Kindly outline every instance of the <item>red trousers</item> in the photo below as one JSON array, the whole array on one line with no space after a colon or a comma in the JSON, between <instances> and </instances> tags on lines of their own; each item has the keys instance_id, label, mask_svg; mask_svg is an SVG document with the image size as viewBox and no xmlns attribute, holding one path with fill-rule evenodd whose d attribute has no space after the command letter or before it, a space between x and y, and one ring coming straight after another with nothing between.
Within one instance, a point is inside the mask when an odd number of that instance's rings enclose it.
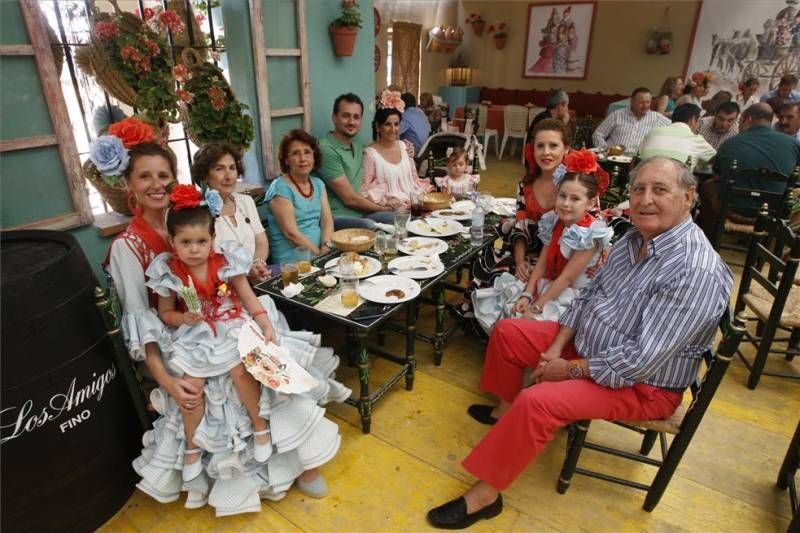
<instances>
[{"instance_id":1,"label":"red trousers","mask_svg":"<svg viewBox=\"0 0 800 533\"><path fill-rule=\"evenodd\" d=\"M467 471L499 490L505 490L554 436L557 429L569 423L586 419L629 420L661 419L670 416L681 402L683 394L642 384L616 389L605 387L587 379L540 383L521 391L523 376L526 367L534 368L538 365L541 353L549 347L559 330L558 323L532 320L506 319L498 322L493 330L488 344L481 388L513 404L461 464ZM562 355L566 359L579 358L571 342Z\"/></svg>"}]
</instances>

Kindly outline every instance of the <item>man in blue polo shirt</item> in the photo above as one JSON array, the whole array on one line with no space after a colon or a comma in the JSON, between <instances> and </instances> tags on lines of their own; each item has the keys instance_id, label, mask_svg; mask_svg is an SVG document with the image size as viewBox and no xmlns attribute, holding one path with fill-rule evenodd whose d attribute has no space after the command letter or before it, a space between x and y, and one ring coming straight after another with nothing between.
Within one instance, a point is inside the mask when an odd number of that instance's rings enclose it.
<instances>
[{"instance_id":1,"label":"man in blue polo shirt","mask_svg":"<svg viewBox=\"0 0 800 533\"><path fill-rule=\"evenodd\" d=\"M319 173L327 188L335 229L356 228L375 229L377 223L393 223L393 214L391 209L374 203L360 195L360 191L363 179L363 155L364 145L357 137L361 125L363 106L361 99L352 92L338 96L334 103L332 118L334 130L329 132L320 140L319 145L322 155L322 163Z\"/></svg>"},{"instance_id":2,"label":"man in blue polo shirt","mask_svg":"<svg viewBox=\"0 0 800 533\"><path fill-rule=\"evenodd\" d=\"M416 99L412 93L403 93L401 97L405 105L405 107L400 124L400 139L409 141L413 145L415 154L419 153L420 150L430 135L431 127L426 114L417 105Z\"/></svg>"},{"instance_id":3,"label":"man in blue polo shirt","mask_svg":"<svg viewBox=\"0 0 800 533\"><path fill-rule=\"evenodd\" d=\"M712 238L721 207L719 195L720 178L728 178L735 159L738 169L766 169L790 176L800 163L800 147L791 136L775 131L771 126L773 115L771 107L765 103L758 103L749 107L742 113L740 123L740 133L726 141L720 146L713 166L715 178L707 180L700 188L701 208L699 223L708 238ZM782 184L753 178L749 181L737 185L756 190L769 190L782 193ZM745 216L753 216L760 206L758 198L753 198L751 213L740 213Z\"/></svg>"}]
</instances>

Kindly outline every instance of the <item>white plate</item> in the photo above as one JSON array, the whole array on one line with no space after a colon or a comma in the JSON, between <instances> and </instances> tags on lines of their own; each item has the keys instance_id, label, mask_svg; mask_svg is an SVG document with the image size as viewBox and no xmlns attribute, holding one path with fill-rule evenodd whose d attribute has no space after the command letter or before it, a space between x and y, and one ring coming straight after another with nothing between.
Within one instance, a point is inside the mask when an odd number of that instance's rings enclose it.
<instances>
[{"instance_id":1,"label":"white plate","mask_svg":"<svg viewBox=\"0 0 800 533\"><path fill-rule=\"evenodd\" d=\"M367 300L378 303L387 304L394 304L408 301L417 297L421 291L420 285L415 281L405 276L389 275L379 275L359 284L358 292L361 297ZM396 296L386 296L386 292L395 289L399 289L405 294L401 299Z\"/></svg>"},{"instance_id":2,"label":"white plate","mask_svg":"<svg viewBox=\"0 0 800 533\"><path fill-rule=\"evenodd\" d=\"M311 269L310 271L305 273L299 274L299 279L302 279L311 275L312 275L317 272L320 271L320 268L312 265Z\"/></svg>"},{"instance_id":3,"label":"white plate","mask_svg":"<svg viewBox=\"0 0 800 533\"><path fill-rule=\"evenodd\" d=\"M363 279L378 273L381 271L381 264L379 260L368 256L360 256L366 258L367 262L368 262L366 270L358 275L358 279ZM324 266L325 269L333 269L329 273L337 278L341 275L338 269L334 269L332 268L337 266L340 258L338 257L327 261Z\"/></svg>"},{"instance_id":4,"label":"white plate","mask_svg":"<svg viewBox=\"0 0 800 533\"><path fill-rule=\"evenodd\" d=\"M448 244L444 241L440 239L425 237L411 237L397 243L398 250L408 255L423 256L437 255L445 252L448 248Z\"/></svg>"},{"instance_id":5,"label":"white plate","mask_svg":"<svg viewBox=\"0 0 800 533\"><path fill-rule=\"evenodd\" d=\"M388 267L391 272L396 275L403 276L415 279L426 279L434 277L444 272L444 267L441 261L436 257L410 256L402 256L394 259L388 263ZM427 270L403 270L406 269L412 269L416 267L425 267ZM397 269L396 273L392 269Z\"/></svg>"},{"instance_id":6,"label":"white plate","mask_svg":"<svg viewBox=\"0 0 800 533\"><path fill-rule=\"evenodd\" d=\"M607 160L612 162L623 163L629 163L632 161L632 157L628 156L620 155L614 155L610 156L607 156Z\"/></svg>"},{"instance_id":7,"label":"white plate","mask_svg":"<svg viewBox=\"0 0 800 533\"><path fill-rule=\"evenodd\" d=\"M464 210L452 208L432 211L430 216L437 218L447 220L453 220L457 221L462 220L470 220L474 206L470 206L469 210Z\"/></svg>"},{"instance_id":8,"label":"white plate","mask_svg":"<svg viewBox=\"0 0 800 533\"><path fill-rule=\"evenodd\" d=\"M517 200L513 198L495 198L491 203L490 211L495 214L502 216L512 216L516 213Z\"/></svg>"},{"instance_id":9,"label":"white plate","mask_svg":"<svg viewBox=\"0 0 800 533\"><path fill-rule=\"evenodd\" d=\"M463 230L463 225L455 220L449 220L438 218L427 218L425 219L419 219L411 220L407 225L407 229L414 234L430 237L445 237L455 235L459 233Z\"/></svg>"}]
</instances>

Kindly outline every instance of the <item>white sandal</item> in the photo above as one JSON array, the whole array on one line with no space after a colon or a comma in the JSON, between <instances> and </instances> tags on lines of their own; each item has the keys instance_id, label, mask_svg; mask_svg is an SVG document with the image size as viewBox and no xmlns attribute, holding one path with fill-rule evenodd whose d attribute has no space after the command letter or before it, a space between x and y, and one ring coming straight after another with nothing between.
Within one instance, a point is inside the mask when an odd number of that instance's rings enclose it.
<instances>
[{"instance_id":1,"label":"white sandal","mask_svg":"<svg viewBox=\"0 0 800 533\"><path fill-rule=\"evenodd\" d=\"M272 454L272 443L269 437L270 433L270 429L268 428L261 431L257 431L253 433L254 441L253 439L254 449L254 458L256 462L263 463L267 461ZM256 443L255 436L261 436L266 434L268 437L267 442L263 444Z\"/></svg>"},{"instance_id":2,"label":"white sandal","mask_svg":"<svg viewBox=\"0 0 800 533\"><path fill-rule=\"evenodd\" d=\"M193 480L201 474L203 469L202 457L192 463L188 463L184 462L182 473L182 478L184 482L187 482ZM202 454L203 450L199 448L195 448L190 450L185 450L184 457L188 455Z\"/></svg>"}]
</instances>

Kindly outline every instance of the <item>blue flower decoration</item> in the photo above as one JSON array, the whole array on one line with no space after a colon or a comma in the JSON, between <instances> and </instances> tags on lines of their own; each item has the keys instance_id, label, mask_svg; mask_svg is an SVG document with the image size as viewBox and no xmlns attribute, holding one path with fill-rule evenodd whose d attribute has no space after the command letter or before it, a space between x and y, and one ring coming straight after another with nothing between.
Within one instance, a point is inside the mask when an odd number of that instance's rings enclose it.
<instances>
[{"instance_id":1,"label":"blue flower decoration","mask_svg":"<svg viewBox=\"0 0 800 533\"><path fill-rule=\"evenodd\" d=\"M120 176L128 166L130 157L128 151L124 146L122 140L115 136L105 135L99 137L91 143L89 157L102 175L107 178Z\"/></svg>"},{"instance_id":2,"label":"blue flower decoration","mask_svg":"<svg viewBox=\"0 0 800 533\"><path fill-rule=\"evenodd\" d=\"M209 209L209 210L214 217L218 217L220 215L223 205L223 200L220 194L217 190L211 189L210 188L206 190L204 197L204 203Z\"/></svg>"},{"instance_id":3,"label":"blue flower decoration","mask_svg":"<svg viewBox=\"0 0 800 533\"><path fill-rule=\"evenodd\" d=\"M558 187L563 179L563 178L567 172L566 166L562 162L555 170L553 176L553 180L556 186Z\"/></svg>"}]
</instances>

